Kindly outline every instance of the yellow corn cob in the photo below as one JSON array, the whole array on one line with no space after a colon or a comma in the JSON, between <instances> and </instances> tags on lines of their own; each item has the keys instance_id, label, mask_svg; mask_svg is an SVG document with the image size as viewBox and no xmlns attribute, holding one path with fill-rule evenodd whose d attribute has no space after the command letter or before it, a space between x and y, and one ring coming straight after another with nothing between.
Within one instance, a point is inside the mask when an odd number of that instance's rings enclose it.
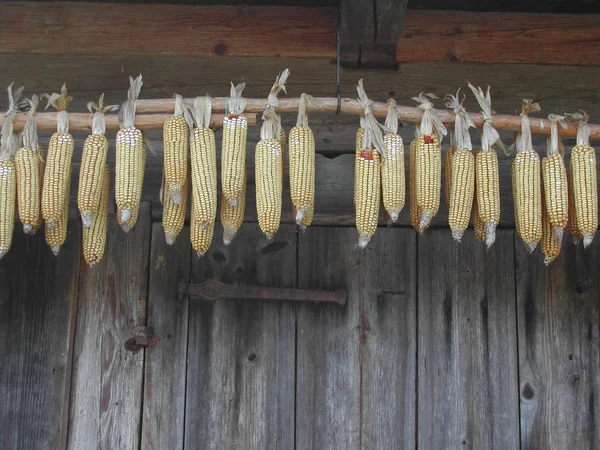
<instances>
[{"instance_id":1,"label":"yellow corn cob","mask_svg":"<svg viewBox=\"0 0 600 450\"><path fill-rule=\"evenodd\" d=\"M141 131L134 127L129 127L120 130L117 134L116 143L115 186L115 200L117 208L117 216L120 223L127 227L127 231L132 228L135 223L132 219L134 215L137 217L141 196L145 169L146 152L143 145L143 139Z\"/></svg>"},{"instance_id":2,"label":"yellow corn cob","mask_svg":"<svg viewBox=\"0 0 600 450\"><path fill-rule=\"evenodd\" d=\"M472 219L475 237L481 242L485 243L485 223L481 219L477 207L476 192L473 200L472 213Z\"/></svg>"},{"instance_id":3,"label":"yellow corn cob","mask_svg":"<svg viewBox=\"0 0 600 450\"><path fill-rule=\"evenodd\" d=\"M188 182L187 178L181 190L181 201L178 205L174 203L169 195L163 195L163 214L162 221L167 245L173 245L178 235L183 229L185 221L188 192Z\"/></svg>"},{"instance_id":4,"label":"yellow corn cob","mask_svg":"<svg viewBox=\"0 0 600 450\"><path fill-rule=\"evenodd\" d=\"M94 217L99 209L101 194L104 184L102 177L105 171L108 148L108 141L104 135L92 134L87 137L84 144L80 169L78 195L78 206L82 219L83 227L90 227L94 221Z\"/></svg>"},{"instance_id":5,"label":"yellow corn cob","mask_svg":"<svg viewBox=\"0 0 600 450\"><path fill-rule=\"evenodd\" d=\"M63 205L58 219L56 220L55 227L51 228L48 226L45 227L45 238L46 242L50 247L54 255L58 255L61 247L65 242L67 237L69 208L69 196L68 194L63 197ZM67 174L69 182L66 188L66 193L70 192L71 169Z\"/></svg>"},{"instance_id":6,"label":"yellow corn cob","mask_svg":"<svg viewBox=\"0 0 600 450\"><path fill-rule=\"evenodd\" d=\"M182 190L187 177L188 170L187 168L189 133L189 129L185 118L182 114L168 118L165 122L163 127L164 159L165 195L171 196L171 201L176 204L180 204L183 200Z\"/></svg>"},{"instance_id":7,"label":"yellow corn cob","mask_svg":"<svg viewBox=\"0 0 600 450\"><path fill-rule=\"evenodd\" d=\"M410 222L415 230L419 231L421 214L417 202L417 193L416 172L415 167L416 143L416 139L411 142L409 150L409 196Z\"/></svg>"},{"instance_id":8,"label":"yellow corn cob","mask_svg":"<svg viewBox=\"0 0 600 450\"><path fill-rule=\"evenodd\" d=\"M571 156L571 164L570 164L573 188L574 206L575 217L577 228L583 237L584 248L590 245L598 228L598 208L596 158L594 149L588 145L577 145L572 149Z\"/></svg>"},{"instance_id":9,"label":"yellow corn cob","mask_svg":"<svg viewBox=\"0 0 600 450\"><path fill-rule=\"evenodd\" d=\"M359 170L363 168L357 164L360 158L360 152L361 154L363 140L365 129L361 127L357 131L355 141L355 175L354 186L356 186L359 179ZM354 193L354 202L356 205L356 197L357 191L355 188Z\"/></svg>"},{"instance_id":10,"label":"yellow corn cob","mask_svg":"<svg viewBox=\"0 0 600 450\"><path fill-rule=\"evenodd\" d=\"M549 221L554 231L555 238L558 243L562 242L562 237L563 231L568 222L568 186L565 167L563 158L560 153L555 153L550 156L542 159L542 172L544 189L545 205Z\"/></svg>"},{"instance_id":11,"label":"yellow corn cob","mask_svg":"<svg viewBox=\"0 0 600 450\"><path fill-rule=\"evenodd\" d=\"M64 206L66 200L68 209L68 203L71 167L71 161L74 148L74 144L73 137L68 133L62 133L58 132L51 135L48 151L42 191L42 200L41 205L42 215L47 227L51 229L58 225L58 221L65 208Z\"/></svg>"},{"instance_id":12,"label":"yellow corn cob","mask_svg":"<svg viewBox=\"0 0 600 450\"><path fill-rule=\"evenodd\" d=\"M298 224L300 231L305 232L307 228L311 225L314 218L314 209L311 205L311 207L307 208L306 212L301 222ZM295 207L292 207L293 216L295 217L297 216L297 212Z\"/></svg>"},{"instance_id":13,"label":"yellow corn cob","mask_svg":"<svg viewBox=\"0 0 600 450\"><path fill-rule=\"evenodd\" d=\"M419 227L420 232L424 231L438 211L440 202L441 178L441 148L435 135L421 135L416 139L415 162L416 199L421 215Z\"/></svg>"},{"instance_id":14,"label":"yellow corn cob","mask_svg":"<svg viewBox=\"0 0 600 450\"><path fill-rule=\"evenodd\" d=\"M6 254L11 246L13 233L16 197L16 173L14 162L9 160L0 160L0 205L2 206L0 210L0 259Z\"/></svg>"},{"instance_id":15,"label":"yellow corn cob","mask_svg":"<svg viewBox=\"0 0 600 450\"><path fill-rule=\"evenodd\" d=\"M356 173L358 174L357 183L355 187L356 211L356 225L359 236L359 248L365 248L371 238L377 230L381 193L380 155L375 149L367 150L361 148L357 163Z\"/></svg>"},{"instance_id":16,"label":"yellow corn cob","mask_svg":"<svg viewBox=\"0 0 600 450\"><path fill-rule=\"evenodd\" d=\"M194 202L192 198L190 229L190 238L192 247L199 258L203 257L210 247L213 238L214 230L214 221L207 224L201 224L197 219Z\"/></svg>"},{"instance_id":17,"label":"yellow corn cob","mask_svg":"<svg viewBox=\"0 0 600 450\"><path fill-rule=\"evenodd\" d=\"M568 186L568 230L574 244L577 245L583 238L577 227L575 213L575 205L573 188L572 181L573 176L569 173L567 174Z\"/></svg>"},{"instance_id":18,"label":"yellow corn cob","mask_svg":"<svg viewBox=\"0 0 600 450\"><path fill-rule=\"evenodd\" d=\"M139 212L139 202L138 205L135 209L131 209L130 215L127 221L123 221L122 214L117 214L117 220L118 224L125 233L129 232L135 225L137 221ZM142 186L143 182L144 172L142 171L138 171L135 181L136 185ZM141 155L142 159L142 167L145 167L147 154L144 150Z\"/></svg>"},{"instance_id":19,"label":"yellow corn cob","mask_svg":"<svg viewBox=\"0 0 600 450\"><path fill-rule=\"evenodd\" d=\"M452 158L456 150L454 147L449 147L446 151L444 156L444 181L445 186L444 195L446 207L449 209L450 205L450 197L452 178Z\"/></svg>"},{"instance_id":20,"label":"yellow corn cob","mask_svg":"<svg viewBox=\"0 0 600 450\"><path fill-rule=\"evenodd\" d=\"M561 240L559 243L555 238L555 234L554 229L547 211L544 201L542 204L542 229L541 250L544 257L544 264L549 265L559 254L561 250Z\"/></svg>"},{"instance_id":21,"label":"yellow corn cob","mask_svg":"<svg viewBox=\"0 0 600 450\"><path fill-rule=\"evenodd\" d=\"M230 202L226 199L224 195L221 196L221 204L220 217L223 228L223 243L228 246L233 240L237 232L243 223L245 211L246 198L247 173L245 169L244 174L244 181L242 191L237 206L233 207Z\"/></svg>"},{"instance_id":22,"label":"yellow corn cob","mask_svg":"<svg viewBox=\"0 0 600 450\"><path fill-rule=\"evenodd\" d=\"M513 163L513 193L515 204L514 204L517 229L529 252L533 251L541 239L542 235L542 229L540 167L540 160L538 154L533 150L527 150L518 152Z\"/></svg>"},{"instance_id":23,"label":"yellow corn cob","mask_svg":"<svg viewBox=\"0 0 600 450\"><path fill-rule=\"evenodd\" d=\"M108 225L107 222L109 197L110 173L108 165L105 165L101 178L102 180L102 187L98 204L98 209L94 215L92 223L90 227L83 227L82 233L83 239L83 253L86 263L91 267L93 267L102 261L105 251Z\"/></svg>"},{"instance_id":24,"label":"yellow corn cob","mask_svg":"<svg viewBox=\"0 0 600 450\"><path fill-rule=\"evenodd\" d=\"M192 185L192 189L196 213L196 219L201 224L207 224L215 221L217 209L217 172L215 135L211 128L195 128L193 132L193 137L191 145Z\"/></svg>"},{"instance_id":25,"label":"yellow corn cob","mask_svg":"<svg viewBox=\"0 0 600 450\"><path fill-rule=\"evenodd\" d=\"M261 229L270 240L278 230L280 223L282 204L282 177L283 177L281 160L282 156L281 146L279 139L272 138L270 139L263 139L257 144L255 154L255 172L256 194L256 202L259 224Z\"/></svg>"},{"instance_id":26,"label":"yellow corn cob","mask_svg":"<svg viewBox=\"0 0 600 450\"><path fill-rule=\"evenodd\" d=\"M392 222L396 222L401 211L405 204L405 191L406 189L404 159L404 147L402 139L398 134L390 133L386 133L384 137L384 143L386 152L381 164L381 179L383 199L383 206L389 215Z\"/></svg>"},{"instance_id":27,"label":"yellow corn cob","mask_svg":"<svg viewBox=\"0 0 600 450\"><path fill-rule=\"evenodd\" d=\"M475 156L475 169L477 200L477 205L479 216L485 227L486 241L488 248L495 242L495 230L500 220L500 194L499 177L498 158L496 152L492 150L486 152L478 150Z\"/></svg>"},{"instance_id":28,"label":"yellow corn cob","mask_svg":"<svg viewBox=\"0 0 600 450\"><path fill-rule=\"evenodd\" d=\"M451 164L452 169L451 174L451 189L449 205L449 225L452 231L453 238L460 242L464 232L468 227L473 202L474 190L474 157L471 151L464 149L454 151Z\"/></svg>"},{"instance_id":29,"label":"yellow corn cob","mask_svg":"<svg viewBox=\"0 0 600 450\"><path fill-rule=\"evenodd\" d=\"M43 152L41 148L35 150L30 147L22 147L16 152L14 161L17 177L17 200L19 218L23 225L24 234L33 234L40 227L42 222L41 209L41 197L44 169L44 164L41 153Z\"/></svg>"},{"instance_id":30,"label":"yellow corn cob","mask_svg":"<svg viewBox=\"0 0 600 450\"><path fill-rule=\"evenodd\" d=\"M301 126L297 126L291 129L289 139L289 163L290 191L292 204L296 211L294 215L297 225L301 225L309 210L313 208L314 203L315 185L315 141L313 133L309 127Z\"/></svg>"},{"instance_id":31,"label":"yellow corn cob","mask_svg":"<svg viewBox=\"0 0 600 450\"><path fill-rule=\"evenodd\" d=\"M221 166L222 189L222 193L226 200L234 206L240 201L245 183L243 178L246 168L246 154L247 132L248 127L246 118L238 115L227 115L223 121L223 128Z\"/></svg>"}]
</instances>

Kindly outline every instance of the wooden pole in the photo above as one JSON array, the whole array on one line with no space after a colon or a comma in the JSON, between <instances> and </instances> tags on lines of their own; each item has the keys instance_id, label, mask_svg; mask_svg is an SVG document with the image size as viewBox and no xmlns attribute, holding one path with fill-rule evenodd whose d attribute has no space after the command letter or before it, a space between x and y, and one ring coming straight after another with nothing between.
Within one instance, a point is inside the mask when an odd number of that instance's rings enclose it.
<instances>
[{"instance_id":1,"label":"wooden pole","mask_svg":"<svg viewBox=\"0 0 600 450\"><path fill-rule=\"evenodd\" d=\"M135 125L140 129L145 130L151 130L162 129L165 120L172 116L172 113L140 114L136 115ZM91 131L92 114L88 113L69 113L69 131ZM38 130L43 131L55 131L57 126L56 119L57 117L56 112L35 113ZM106 114L107 130L119 130L118 114ZM27 114L17 114L14 123L14 131L20 131L23 129L27 118ZM224 114L212 114L210 128L221 128L223 123ZM257 122L256 114L243 114L247 117L249 126L256 126ZM4 115L0 119L0 128L4 121Z\"/></svg>"}]
</instances>

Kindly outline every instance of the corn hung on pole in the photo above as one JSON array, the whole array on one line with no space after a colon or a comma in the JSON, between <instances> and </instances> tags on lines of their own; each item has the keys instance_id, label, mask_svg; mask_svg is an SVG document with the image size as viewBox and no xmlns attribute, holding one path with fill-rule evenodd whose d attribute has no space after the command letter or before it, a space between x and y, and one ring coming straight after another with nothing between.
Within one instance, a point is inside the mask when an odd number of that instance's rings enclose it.
<instances>
[{"instance_id":1,"label":"corn hung on pole","mask_svg":"<svg viewBox=\"0 0 600 450\"><path fill-rule=\"evenodd\" d=\"M441 190L441 141L447 131L440 119L435 113L430 98L438 98L431 94L420 93L418 97L412 98L419 103L419 108L423 110L423 114L419 137L415 139L415 178L416 200L420 213L419 232L423 232L429 225L439 209Z\"/></svg>"},{"instance_id":2,"label":"corn hung on pole","mask_svg":"<svg viewBox=\"0 0 600 450\"><path fill-rule=\"evenodd\" d=\"M224 195L221 196L220 220L223 227L223 243L226 245L230 245L243 223L245 211L246 201L247 174L246 169L244 171L243 186L239 200L236 206L232 206L230 202L226 199Z\"/></svg>"},{"instance_id":3,"label":"corn hung on pole","mask_svg":"<svg viewBox=\"0 0 600 450\"><path fill-rule=\"evenodd\" d=\"M454 143L456 148L451 161L451 178L449 208L449 224L454 240L460 242L465 231L468 227L471 216L471 210L473 202L475 177L474 159L469 131L470 127L476 127L459 99L460 88L455 95L446 95L446 106L452 108L455 113Z\"/></svg>"},{"instance_id":4,"label":"corn hung on pole","mask_svg":"<svg viewBox=\"0 0 600 450\"><path fill-rule=\"evenodd\" d=\"M102 187L98 204L98 208L93 217L91 226L87 227L83 227L82 234L84 259L89 266L93 267L100 263L104 257L106 245L108 224L107 218L108 213L110 178L110 171L108 165L105 165L103 171L102 178Z\"/></svg>"},{"instance_id":5,"label":"corn hung on pole","mask_svg":"<svg viewBox=\"0 0 600 450\"><path fill-rule=\"evenodd\" d=\"M14 91L12 82L8 87L9 107L5 116L5 120L2 127L0 139L0 259L9 251L12 241L14 226L14 222L16 199L16 171L13 159L19 144L19 139L13 132L13 124L14 118L19 106L19 99L23 90L22 86Z\"/></svg>"},{"instance_id":6,"label":"corn hung on pole","mask_svg":"<svg viewBox=\"0 0 600 450\"><path fill-rule=\"evenodd\" d=\"M544 257L544 264L548 265L557 258L560 253L562 240L558 241L555 235L555 230L551 222L550 216L548 212L546 203L542 201L542 229L541 250Z\"/></svg>"},{"instance_id":7,"label":"corn hung on pole","mask_svg":"<svg viewBox=\"0 0 600 450\"><path fill-rule=\"evenodd\" d=\"M285 69L277 78L268 97L267 106L263 114L264 122L261 129L261 139L255 148L255 169L256 203L259 226L268 239L272 239L273 235L278 231L280 225L282 205L283 179L283 152L280 139L281 133L281 125L280 118L275 109L279 107L278 95L283 89L285 93L285 84L289 75L289 70Z\"/></svg>"},{"instance_id":8,"label":"corn hung on pole","mask_svg":"<svg viewBox=\"0 0 600 450\"><path fill-rule=\"evenodd\" d=\"M578 232L582 235L584 248L591 244L598 228L598 195L596 157L594 148L589 145L589 128L587 124L588 116L583 112L569 115L570 120L578 121L577 145L572 149L570 166L573 192L575 222Z\"/></svg>"},{"instance_id":9,"label":"corn hung on pole","mask_svg":"<svg viewBox=\"0 0 600 450\"><path fill-rule=\"evenodd\" d=\"M66 206L68 211L68 198L69 194L72 158L74 147L73 137L69 133L69 120L67 109L72 99L67 93L66 85L63 85L60 94L44 95L48 100L47 108L51 105L58 111L57 118L57 132L52 135L50 139L46 161L42 191L42 201L41 205L42 215L47 227L51 230L56 226Z\"/></svg>"},{"instance_id":10,"label":"corn hung on pole","mask_svg":"<svg viewBox=\"0 0 600 450\"><path fill-rule=\"evenodd\" d=\"M382 131L388 132L390 130L378 123L371 111L371 103L363 87L363 80L360 79L357 86L358 100L365 112L361 125L364 130L361 146L355 160L355 195L356 226L358 233L358 248L365 248L377 230L381 197L381 158L387 156Z\"/></svg>"},{"instance_id":11,"label":"corn hung on pole","mask_svg":"<svg viewBox=\"0 0 600 450\"><path fill-rule=\"evenodd\" d=\"M190 237L191 244L193 249L197 254L198 258L202 258L209 249L212 242L214 231L214 221L207 224L201 224L197 219L198 215L196 214L194 200L192 196L191 204Z\"/></svg>"},{"instance_id":12,"label":"corn hung on pole","mask_svg":"<svg viewBox=\"0 0 600 450\"><path fill-rule=\"evenodd\" d=\"M46 243L50 246L52 253L56 256L58 255L62 246L65 242L67 237L68 225L69 199L69 195L63 196L63 203L60 215L56 222L56 226L52 228L45 226L45 237ZM68 177L67 192L70 192L72 169L69 168Z\"/></svg>"},{"instance_id":13,"label":"corn hung on pole","mask_svg":"<svg viewBox=\"0 0 600 450\"><path fill-rule=\"evenodd\" d=\"M188 193L188 183L187 178L181 190L181 201L178 205L174 203L171 196L164 193L164 188L162 197L163 205L163 211L162 222L167 245L173 245L184 226L186 213Z\"/></svg>"},{"instance_id":14,"label":"corn hung on pole","mask_svg":"<svg viewBox=\"0 0 600 450\"><path fill-rule=\"evenodd\" d=\"M505 151L497 130L492 126L493 114L491 102L490 89L489 85L485 94L481 87L476 87L469 83L469 87L478 101L484 121L481 136L481 150L475 153L475 176L477 209L480 221L485 225L485 243L489 249L494 243L496 236L496 228L500 220L500 193L498 160L496 149Z\"/></svg>"},{"instance_id":15,"label":"corn hung on pole","mask_svg":"<svg viewBox=\"0 0 600 450\"><path fill-rule=\"evenodd\" d=\"M417 140L420 135L420 124L416 124L415 129L415 137L411 142L409 146L409 213L411 226L417 231L419 231L421 214L417 203L416 190L417 187L416 182L415 158L416 152L416 146Z\"/></svg>"},{"instance_id":16,"label":"corn hung on pole","mask_svg":"<svg viewBox=\"0 0 600 450\"><path fill-rule=\"evenodd\" d=\"M383 138L385 150L385 158L382 159L381 168L382 199L384 208L388 215L392 223L396 222L405 204L406 187L404 153L404 146L402 138L398 133L398 125L399 119L395 99L388 99L388 113L386 118L385 125L389 132L386 132Z\"/></svg>"},{"instance_id":17,"label":"corn hung on pole","mask_svg":"<svg viewBox=\"0 0 600 450\"><path fill-rule=\"evenodd\" d=\"M105 136L106 128L106 120L105 113L115 111L119 108L117 105L104 106L104 94L102 94L97 104L93 102L88 103L87 108L93 114L92 123L92 134L87 137L84 143L79 176L78 199L78 206L84 228L90 227L95 223L94 219L96 214L102 206L101 202L101 198L104 187L103 177L105 172L108 149L108 142Z\"/></svg>"},{"instance_id":18,"label":"corn hung on pole","mask_svg":"<svg viewBox=\"0 0 600 450\"><path fill-rule=\"evenodd\" d=\"M539 105L531 100L523 100L522 113L522 126L520 137L517 141L517 153L513 162L512 172L513 178L513 192L515 215L515 219L519 234L529 252L533 252L542 237L542 208L540 162L539 156L533 149L531 138L530 123L528 114L540 110Z\"/></svg>"},{"instance_id":19,"label":"corn hung on pole","mask_svg":"<svg viewBox=\"0 0 600 450\"><path fill-rule=\"evenodd\" d=\"M231 82L231 87L230 96L227 100L226 116L223 121L223 131L221 155L221 172L222 194L232 207L236 207L242 200L243 191L245 193L246 154L248 123L246 118L242 115L246 106L246 99L242 97L242 92L245 87L245 83L241 83L236 86Z\"/></svg>"},{"instance_id":20,"label":"corn hung on pole","mask_svg":"<svg viewBox=\"0 0 600 450\"><path fill-rule=\"evenodd\" d=\"M446 206L449 210L450 206L450 199L452 180L452 165L453 157L456 152L456 148L454 146L454 141L453 134L451 131L450 136L452 136L450 146L444 154L444 197Z\"/></svg>"},{"instance_id":21,"label":"corn hung on pole","mask_svg":"<svg viewBox=\"0 0 600 450\"><path fill-rule=\"evenodd\" d=\"M558 133L558 123L565 129L566 125L565 118L551 113L548 117L551 125L551 134L547 141L547 155L542 160L542 175L544 191L545 215L543 217L550 225L553 231L554 238L560 247L562 240L564 229L568 223L568 185L566 171L562 153L564 152Z\"/></svg>"},{"instance_id":22,"label":"corn hung on pole","mask_svg":"<svg viewBox=\"0 0 600 450\"><path fill-rule=\"evenodd\" d=\"M575 245L582 241L583 237L579 231L576 223L575 208L574 194L573 189L572 178L573 178L571 173L567 173L568 191L568 222L567 227L573 243Z\"/></svg>"},{"instance_id":23,"label":"corn hung on pole","mask_svg":"<svg viewBox=\"0 0 600 450\"><path fill-rule=\"evenodd\" d=\"M183 199L183 189L187 179L188 169L189 125L190 121L187 115L187 109L183 103L183 99L181 95L175 94L175 111L174 115L166 120L163 127L164 163L165 191L170 198L172 203L177 205L182 203Z\"/></svg>"},{"instance_id":24,"label":"corn hung on pole","mask_svg":"<svg viewBox=\"0 0 600 450\"><path fill-rule=\"evenodd\" d=\"M313 97L303 93L300 99L296 126L291 129L289 137L289 173L291 201L295 212L296 225L306 228L310 223L313 217L308 217L310 212L314 211L315 181L315 140L314 135L308 124L308 116L306 110L307 104L313 107L318 107Z\"/></svg>"},{"instance_id":25,"label":"corn hung on pole","mask_svg":"<svg viewBox=\"0 0 600 450\"><path fill-rule=\"evenodd\" d=\"M39 98L36 94L28 101L30 106L26 123L22 133L23 141L23 146L16 152L14 160L17 177L17 196L18 214L25 234L34 234L42 224L41 205L41 196L44 170L45 166L43 152L38 140L37 125L34 116L39 105Z\"/></svg>"},{"instance_id":26,"label":"corn hung on pole","mask_svg":"<svg viewBox=\"0 0 600 450\"><path fill-rule=\"evenodd\" d=\"M474 232L476 239L483 243L487 242L486 241L485 228L485 223L482 221L478 211L477 196L477 189L475 185L472 212L472 221Z\"/></svg>"},{"instance_id":27,"label":"corn hung on pole","mask_svg":"<svg viewBox=\"0 0 600 450\"><path fill-rule=\"evenodd\" d=\"M135 127L136 102L141 90L143 83L141 74L136 79L130 78L130 87L128 91L128 99L122 105L119 112L119 122L120 128L116 138L115 185L115 200L117 208L117 218L123 230L127 232L132 228L135 223L134 217L137 218L141 196L144 177L146 156L143 140L142 132Z\"/></svg>"}]
</instances>

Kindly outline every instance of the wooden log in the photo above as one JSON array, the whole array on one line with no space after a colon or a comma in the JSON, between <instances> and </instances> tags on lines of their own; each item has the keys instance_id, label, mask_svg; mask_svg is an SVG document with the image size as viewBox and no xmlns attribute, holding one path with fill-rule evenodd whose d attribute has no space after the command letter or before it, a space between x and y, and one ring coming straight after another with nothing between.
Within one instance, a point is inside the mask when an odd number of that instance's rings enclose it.
<instances>
[{"instance_id":1,"label":"wooden log","mask_svg":"<svg viewBox=\"0 0 600 450\"><path fill-rule=\"evenodd\" d=\"M127 234L120 229L114 216L110 214L106 253L103 261L92 269L86 266L82 269L77 316L72 385L72 399L70 404L68 449L91 448L139 448L141 423L142 391L144 371L144 350L131 354L123 345L134 333L137 327L146 325L146 305L147 299L151 220L149 204L145 202L140 205L139 218L134 228Z\"/></svg>"},{"instance_id":2,"label":"wooden log","mask_svg":"<svg viewBox=\"0 0 600 450\"><path fill-rule=\"evenodd\" d=\"M171 114L140 114L136 115L135 122L136 127L143 130L162 130L165 120L172 116L173 109L172 107ZM92 114L87 113L69 113L69 131L91 131ZM35 116L39 131L52 131L56 130L56 113L37 113ZM106 114L106 120L107 131L120 130L117 114ZM17 114L15 118L14 125L15 131L22 131L27 118L26 114ZM224 114L212 114L210 128L221 128L223 123ZM245 114L248 120L248 126L256 126L257 122L256 114ZM0 128L4 122L4 114L0 119Z\"/></svg>"},{"instance_id":3,"label":"wooden log","mask_svg":"<svg viewBox=\"0 0 600 450\"><path fill-rule=\"evenodd\" d=\"M73 364L73 345L79 283L81 247L81 232L77 221L70 221L67 239L58 256L54 256L45 242L43 229L32 236L25 236L19 227L15 232L11 249L0 261L0 449L66 449L71 388L71 372Z\"/></svg>"}]
</instances>

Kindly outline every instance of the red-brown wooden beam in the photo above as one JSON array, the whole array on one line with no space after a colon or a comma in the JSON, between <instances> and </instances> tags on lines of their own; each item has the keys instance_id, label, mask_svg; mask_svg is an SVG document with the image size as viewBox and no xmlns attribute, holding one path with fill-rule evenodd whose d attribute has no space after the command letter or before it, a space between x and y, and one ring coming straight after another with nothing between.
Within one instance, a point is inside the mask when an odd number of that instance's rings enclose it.
<instances>
[{"instance_id":1,"label":"red-brown wooden beam","mask_svg":"<svg viewBox=\"0 0 600 450\"><path fill-rule=\"evenodd\" d=\"M162 4L117 4L50 2L1 2L0 53L9 54L183 56L239 56L336 58L337 9L271 6L259 7L166 5ZM408 10L396 53L396 62L437 61L587 65L600 65L600 15L582 15L415 10Z\"/></svg>"}]
</instances>

